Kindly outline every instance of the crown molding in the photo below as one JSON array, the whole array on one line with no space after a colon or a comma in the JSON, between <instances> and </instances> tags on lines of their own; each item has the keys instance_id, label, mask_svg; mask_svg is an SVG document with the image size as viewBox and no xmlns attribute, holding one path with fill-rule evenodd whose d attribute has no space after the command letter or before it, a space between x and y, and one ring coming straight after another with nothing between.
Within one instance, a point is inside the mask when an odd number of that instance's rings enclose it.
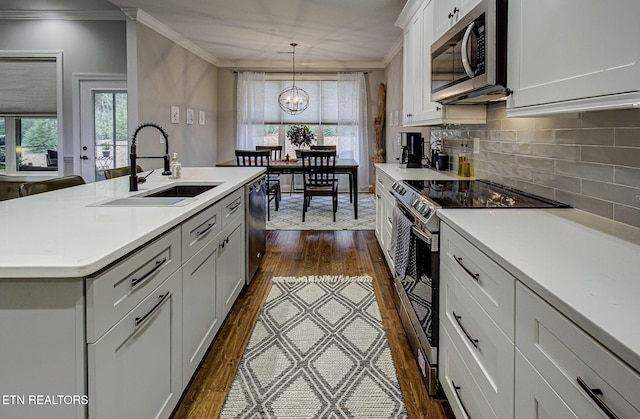
<instances>
[{"instance_id":1,"label":"crown molding","mask_svg":"<svg viewBox=\"0 0 640 419\"><path fill-rule=\"evenodd\" d=\"M162 35L208 62L216 66L220 66L220 62L217 57L205 50L153 17L141 9L125 9L127 8L121 10L129 19L137 21L152 29Z\"/></svg>"},{"instance_id":2,"label":"crown molding","mask_svg":"<svg viewBox=\"0 0 640 419\"><path fill-rule=\"evenodd\" d=\"M40 10L36 11L26 10L0 10L0 20L126 20L125 14L120 10L83 10L85 11L75 10L64 11L58 10Z\"/></svg>"},{"instance_id":3,"label":"crown molding","mask_svg":"<svg viewBox=\"0 0 640 419\"><path fill-rule=\"evenodd\" d=\"M403 49L403 45L404 41L403 36L401 36L387 53L384 58L384 67L386 68L400 51Z\"/></svg>"}]
</instances>

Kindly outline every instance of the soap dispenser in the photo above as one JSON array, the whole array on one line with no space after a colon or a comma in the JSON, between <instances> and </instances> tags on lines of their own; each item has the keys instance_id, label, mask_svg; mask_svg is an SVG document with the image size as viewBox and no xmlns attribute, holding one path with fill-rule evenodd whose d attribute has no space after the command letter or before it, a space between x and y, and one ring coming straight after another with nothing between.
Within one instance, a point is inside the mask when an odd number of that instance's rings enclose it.
<instances>
[{"instance_id":1,"label":"soap dispenser","mask_svg":"<svg viewBox=\"0 0 640 419\"><path fill-rule=\"evenodd\" d=\"M177 159L177 153L173 153L173 155L172 159L170 163L170 169L171 173L170 178L173 179L180 179L181 177L181 173L182 165Z\"/></svg>"}]
</instances>

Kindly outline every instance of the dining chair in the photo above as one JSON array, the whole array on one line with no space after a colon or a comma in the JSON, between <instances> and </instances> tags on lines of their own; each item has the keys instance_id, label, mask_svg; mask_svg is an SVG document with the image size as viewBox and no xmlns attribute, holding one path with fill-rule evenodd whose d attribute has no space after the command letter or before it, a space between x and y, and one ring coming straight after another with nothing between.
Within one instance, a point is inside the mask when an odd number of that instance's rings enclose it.
<instances>
[{"instance_id":1,"label":"dining chair","mask_svg":"<svg viewBox=\"0 0 640 419\"><path fill-rule=\"evenodd\" d=\"M28 182L20 186L19 193L21 197L23 197L36 194L65 188L80 185L85 183L84 179L78 175L72 175L68 176L60 177L42 181Z\"/></svg>"},{"instance_id":2,"label":"dining chair","mask_svg":"<svg viewBox=\"0 0 640 419\"><path fill-rule=\"evenodd\" d=\"M236 160L236 166L261 166L267 168L267 175L269 174L269 170L271 158L271 150L235 150ZM267 187L266 189L268 197L267 204L267 219L270 220L270 203L273 199L275 203L275 208L277 212L279 210L280 194L280 184L279 180L276 182L271 182L268 175L266 178Z\"/></svg>"},{"instance_id":3,"label":"dining chair","mask_svg":"<svg viewBox=\"0 0 640 419\"><path fill-rule=\"evenodd\" d=\"M337 146L333 145L311 145L310 148L312 150L337 150ZM354 195L353 192L353 176L351 172L349 172L349 194L350 202L353 202Z\"/></svg>"},{"instance_id":4,"label":"dining chair","mask_svg":"<svg viewBox=\"0 0 640 419\"><path fill-rule=\"evenodd\" d=\"M109 169L104 169L104 174L106 179L111 179L119 177L126 176L130 175L130 167L128 166L124 166L126 167L121 167ZM136 165L136 172L139 173L143 171L142 167L138 165Z\"/></svg>"},{"instance_id":5,"label":"dining chair","mask_svg":"<svg viewBox=\"0 0 640 419\"><path fill-rule=\"evenodd\" d=\"M338 199L338 182L335 171L336 154L335 150L302 150L301 155L303 175L304 191L302 221L305 222L305 215L313 196L332 196L333 221L335 222L336 218Z\"/></svg>"},{"instance_id":6,"label":"dining chair","mask_svg":"<svg viewBox=\"0 0 640 419\"><path fill-rule=\"evenodd\" d=\"M260 151L269 150L271 153L271 161L282 161L282 152L283 146L279 145L256 145L256 150ZM277 173L267 173L270 182L280 184L280 175ZM281 191L278 187L278 200L281 201Z\"/></svg>"}]
</instances>

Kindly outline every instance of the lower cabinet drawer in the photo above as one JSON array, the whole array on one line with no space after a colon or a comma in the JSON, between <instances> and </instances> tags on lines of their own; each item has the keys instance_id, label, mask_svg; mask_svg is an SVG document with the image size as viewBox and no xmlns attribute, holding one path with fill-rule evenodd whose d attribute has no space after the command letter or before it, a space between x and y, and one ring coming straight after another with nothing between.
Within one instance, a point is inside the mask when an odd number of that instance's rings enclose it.
<instances>
[{"instance_id":1,"label":"lower cabinet drawer","mask_svg":"<svg viewBox=\"0 0 640 419\"><path fill-rule=\"evenodd\" d=\"M190 218L182 224L182 262L184 263L194 255L219 233L221 229L219 210L219 206L214 204Z\"/></svg>"},{"instance_id":2,"label":"lower cabinet drawer","mask_svg":"<svg viewBox=\"0 0 640 419\"><path fill-rule=\"evenodd\" d=\"M640 418L640 375L529 289L518 282L516 289L516 344L518 349L576 416L582 418L603 416L606 409L610 409L617 416L623 418ZM523 400L523 395L516 395L517 400ZM522 373L516 369L516 376Z\"/></svg>"},{"instance_id":3,"label":"lower cabinet drawer","mask_svg":"<svg viewBox=\"0 0 640 419\"><path fill-rule=\"evenodd\" d=\"M513 411L514 391L513 387L514 365L514 345L495 323L452 274L447 267L442 267L441 274L440 303L441 335L444 329L464 361L479 389L498 418L513 418Z\"/></svg>"},{"instance_id":4,"label":"lower cabinet drawer","mask_svg":"<svg viewBox=\"0 0 640 419\"><path fill-rule=\"evenodd\" d=\"M463 287L467 290L511 340L514 340L514 316L515 278L499 265L462 236L445 223L441 223L441 237L440 254L441 266L447 266L460 282Z\"/></svg>"},{"instance_id":5,"label":"lower cabinet drawer","mask_svg":"<svg viewBox=\"0 0 640 419\"><path fill-rule=\"evenodd\" d=\"M240 188L226 197L220 201L220 205L222 228L226 227L238 217L244 214L244 188Z\"/></svg>"},{"instance_id":6,"label":"lower cabinet drawer","mask_svg":"<svg viewBox=\"0 0 640 419\"><path fill-rule=\"evenodd\" d=\"M145 418L168 417L181 396L183 390L181 368L182 291L181 270L178 270L150 294L118 323L94 343L87 345L89 418Z\"/></svg>"},{"instance_id":7,"label":"lower cabinet drawer","mask_svg":"<svg viewBox=\"0 0 640 419\"><path fill-rule=\"evenodd\" d=\"M454 413L457 419L498 418L483 394L457 349L447 331L441 329L439 355L439 380Z\"/></svg>"},{"instance_id":8,"label":"lower cabinet drawer","mask_svg":"<svg viewBox=\"0 0 640 419\"><path fill-rule=\"evenodd\" d=\"M147 296L151 291L165 280L181 266L181 228L174 229L139 249L113 266L95 276L87 278L86 283L87 318L87 342L92 343L101 336Z\"/></svg>"}]
</instances>

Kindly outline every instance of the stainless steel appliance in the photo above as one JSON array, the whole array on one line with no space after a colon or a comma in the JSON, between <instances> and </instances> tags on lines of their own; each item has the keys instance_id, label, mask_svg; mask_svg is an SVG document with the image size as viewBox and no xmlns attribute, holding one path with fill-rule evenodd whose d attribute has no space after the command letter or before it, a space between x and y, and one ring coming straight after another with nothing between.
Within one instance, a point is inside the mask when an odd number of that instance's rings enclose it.
<instances>
[{"instance_id":1,"label":"stainless steel appliance","mask_svg":"<svg viewBox=\"0 0 640 419\"><path fill-rule=\"evenodd\" d=\"M395 266L394 285L394 300L429 395L437 395L440 389L437 380L438 353L439 265L439 220L436 215L437 210L443 208L550 208L569 207L568 205L484 180L440 181L405 180L394 183L391 191L397 201L394 213L394 229L399 237L394 237L397 251L393 254ZM410 236L401 237L404 225L410 225ZM408 247L408 256L401 252Z\"/></svg>"},{"instance_id":2,"label":"stainless steel appliance","mask_svg":"<svg viewBox=\"0 0 640 419\"><path fill-rule=\"evenodd\" d=\"M446 104L451 103L461 103L466 104L483 103L504 98L511 92L507 88L507 0L484 0L466 14L449 30L431 45L431 100Z\"/></svg>"},{"instance_id":3,"label":"stainless steel appliance","mask_svg":"<svg viewBox=\"0 0 640 419\"><path fill-rule=\"evenodd\" d=\"M401 134L401 159L400 163L409 168L418 168L422 167L423 147L423 138L421 133L411 133L405 132Z\"/></svg>"},{"instance_id":4,"label":"stainless steel appliance","mask_svg":"<svg viewBox=\"0 0 640 419\"><path fill-rule=\"evenodd\" d=\"M247 285L251 282L260 264L266 250L266 176L263 176L258 179L250 183L245 186L246 218L246 244L247 264L246 271Z\"/></svg>"}]
</instances>

